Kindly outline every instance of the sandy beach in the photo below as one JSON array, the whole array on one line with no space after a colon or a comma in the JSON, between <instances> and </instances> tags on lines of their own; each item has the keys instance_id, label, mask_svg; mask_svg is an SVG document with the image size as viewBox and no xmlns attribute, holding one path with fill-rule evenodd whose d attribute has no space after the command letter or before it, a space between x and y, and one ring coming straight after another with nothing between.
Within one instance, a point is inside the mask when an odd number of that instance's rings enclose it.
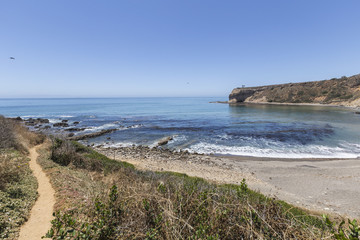
<instances>
[{"instance_id":1,"label":"sandy beach","mask_svg":"<svg viewBox=\"0 0 360 240\"><path fill-rule=\"evenodd\" d=\"M185 152L173 152L155 148L151 149L147 147L103 148L95 148L95 150L113 159L131 163L140 169L158 171L170 171L184 173L190 176L195 176L219 183L228 183L239 184L244 177L248 184L253 190L257 190L262 193L310 210L315 212L360 219L360 159L276 159L247 157L206 155L192 154Z\"/></svg>"}]
</instances>

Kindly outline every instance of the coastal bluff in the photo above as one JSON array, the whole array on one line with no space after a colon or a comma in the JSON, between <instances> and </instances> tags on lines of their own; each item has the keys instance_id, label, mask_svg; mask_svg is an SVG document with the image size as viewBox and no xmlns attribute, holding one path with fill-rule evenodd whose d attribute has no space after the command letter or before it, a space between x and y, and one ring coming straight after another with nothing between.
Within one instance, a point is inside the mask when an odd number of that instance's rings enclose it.
<instances>
[{"instance_id":1,"label":"coastal bluff","mask_svg":"<svg viewBox=\"0 0 360 240\"><path fill-rule=\"evenodd\" d=\"M229 96L229 104L238 103L275 103L284 104L288 103L293 104L322 104L355 107L360 107L360 74L349 77L334 78L329 80L295 83L273 85L254 87L234 88Z\"/></svg>"}]
</instances>

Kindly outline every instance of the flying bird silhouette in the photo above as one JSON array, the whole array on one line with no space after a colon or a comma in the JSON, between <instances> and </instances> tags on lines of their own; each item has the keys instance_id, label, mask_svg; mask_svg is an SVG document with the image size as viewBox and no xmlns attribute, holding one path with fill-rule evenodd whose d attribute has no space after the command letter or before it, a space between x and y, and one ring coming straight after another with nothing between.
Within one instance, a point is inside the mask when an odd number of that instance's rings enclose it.
<instances>
[{"instance_id":1,"label":"flying bird silhouette","mask_svg":"<svg viewBox=\"0 0 360 240\"><path fill-rule=\"evenodd\" d=\"M8 58L11 60L15 60L15 58L13 57Z\"/></svg>"}]
</instances>

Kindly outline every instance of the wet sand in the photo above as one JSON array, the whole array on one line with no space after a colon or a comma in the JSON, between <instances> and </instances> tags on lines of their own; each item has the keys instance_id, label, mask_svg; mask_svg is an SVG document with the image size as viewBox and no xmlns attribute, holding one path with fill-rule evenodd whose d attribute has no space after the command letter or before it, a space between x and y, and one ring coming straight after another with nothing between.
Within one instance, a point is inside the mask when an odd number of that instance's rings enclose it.
<instances>
[{"instance_id":1,"label":"wet sand","mask_svg":"<svg viewBox=\"0 0 360 240\"><path fill-rule=\"evenodd\" d=\"M275 197L301 207L318 212L360 219L360 159L282 159L208 155L192 154L184 152L173 152L156 148L150 149L146 147L126 147L122 148L94 148L98 151L113 159L131 163L140 169L158 171L171 171L184 173L190 176L195 176L219 183L228 183L239 184L244 177L250 188L266 195Z\"/></svg>"}]
</instances>

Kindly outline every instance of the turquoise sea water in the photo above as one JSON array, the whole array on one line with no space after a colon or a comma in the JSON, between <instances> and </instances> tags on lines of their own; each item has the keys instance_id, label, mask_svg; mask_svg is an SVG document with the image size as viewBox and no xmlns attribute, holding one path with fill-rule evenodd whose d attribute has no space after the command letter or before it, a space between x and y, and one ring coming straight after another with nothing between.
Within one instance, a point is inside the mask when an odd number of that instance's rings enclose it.
<instances>
[{"instance_id":1,"label":"turquoise sea water","mask_svg":"<svg viewBox=\"0 0 360 240\"><path fill-rule=\"evenodd\" d=\"M211 98L106 98L102 99L0 99L0 114L8 117L37 118L49 118L52 124L68 118L71 128L74 121L81 121L77 127L87 129L79 134L97 131L102 129L119 128L116 132L90 140L90 143L98 144L103 143L107 146L128 146L133 144L153 146L160 139L169 135L175 138L166 146L172 149L186 149L194 152L266 157L305 158L347 158L360 157L360 115L354 114L353 110L333 107L303 106L251 105L245 105L231 106L227 104L208 103L212 101L227 99ZM57 131L55 127L50 131Z\"/></svg>"}]
</instances>

